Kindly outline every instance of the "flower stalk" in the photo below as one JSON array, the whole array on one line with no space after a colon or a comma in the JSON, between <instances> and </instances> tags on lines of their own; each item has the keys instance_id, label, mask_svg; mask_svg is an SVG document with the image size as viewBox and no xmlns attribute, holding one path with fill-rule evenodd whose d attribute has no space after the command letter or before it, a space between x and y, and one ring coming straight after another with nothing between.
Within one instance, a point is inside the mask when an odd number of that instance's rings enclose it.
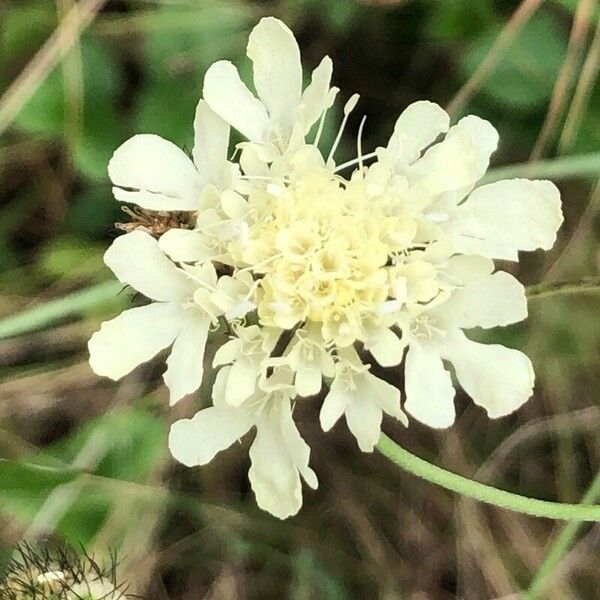
<instances>
[{"instance_id":1,"label":"flower stalk","mask_svg":"<svg viewBox=\"0 0 600 600\"><path fill-rule=\"evenodd\" d=\"M448 490L479 501L504 509L537 517L578 522L587 521L600 522L600 506L580 505L555 502L536 499L509 492L469 479L436 466L414 455L397 444L383 433L377 445L378 450L397 466L414 475Z\"/></svg>"}]
</instances>

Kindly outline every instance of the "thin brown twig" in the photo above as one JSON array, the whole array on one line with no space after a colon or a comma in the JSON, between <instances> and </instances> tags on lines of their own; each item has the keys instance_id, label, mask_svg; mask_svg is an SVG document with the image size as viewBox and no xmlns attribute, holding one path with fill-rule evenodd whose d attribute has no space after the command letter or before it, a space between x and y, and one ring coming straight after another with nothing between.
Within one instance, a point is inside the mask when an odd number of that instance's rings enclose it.
<instances>
[{"instance_id":1,"label":"thin brown twig","mask_svg":"<svg viewBox=\"0 0 600 600\"><path fill-rule=\"evenodd\" d=\"M530 157L530 161L539 160L546 150L558 125L573 84L573 80L580 53L585 43L589 27L590 18L596 0L580 0L573 20L567 52L554 86L546 117L541 130Z\"/></svg>"},{"instance_id":2,"label":"thin brown twig","mask_svg":"<svg viewBox=\"0 0 600 600\"><path fill-rule=\"evenodd\" d=\"M446 109L449 114L455 115L461 111L480 87L485 79L496 66L500 59L503 52L508 48L522 28L540 6L544 0L523 0L523 1L500 33L484 59L470 77L451 100Z\"/></svg>"},{"instance_id":3,"label":"thin brown twig","mask_svg":"<svg viewBox=\"0 0 600 600\"><path fill-rule=\"evenodd\" d=\"M594 36L590 48L583 65L581 72L564 125L559 142L559 151L562 153L566 152L572 145L577 135L585 109L588 103L590 95L596 81L600 67L600 19L598 19Z\"/></svg>"},{"instance_id":4,"label":"thin brown twig","mask_svg":"<svg viewBox=\"0 0 600 600\"><path fill-rule=\"evenodd\" d=\"M79 39L83 31L88 27L107 0L82 0L73 7L48 39L0 99L0 134L4 132L18 114L21 109L37 90L56 66Z\"/></svg>"}]
</instances>

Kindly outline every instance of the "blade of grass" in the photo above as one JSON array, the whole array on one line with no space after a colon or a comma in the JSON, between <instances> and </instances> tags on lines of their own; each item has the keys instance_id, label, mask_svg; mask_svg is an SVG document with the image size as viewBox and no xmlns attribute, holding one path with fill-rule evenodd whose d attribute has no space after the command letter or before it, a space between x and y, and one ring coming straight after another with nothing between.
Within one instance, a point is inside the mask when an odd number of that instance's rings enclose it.
<instances>
[{"instance_id":1,"label":"blade of grass","mask_svg":"<svg viewBox=\"0 0 600 600\"><path fill-rule=\"evenodd\" d=\"M559 142L559 148L560 152L566 152L572 145L576 139L590 96L597 78L600 65L600 20L599 18L596 28L593 40L583 65L576 88L564 125Z\"/></svg>"},{"instance_id":2,"label":"blade of grass","mask_svg":"<svg viewBox=\"0 0 600 600\"><path fill-rule=\"evenodd\" d=\"M530 160L538 160L544 153L552 139L572 88L574 75L581 51L587 36L592 10L595 6L595 0L580 0L573 20L567 53L555 83L545 120L531 154Z\"/></svg>"},{"instance_id":3,"label":"blade of grass","mask_svg":"<svg viewBox=\"0 0 600 600\"><path fill-rule=\"evenodd\" d=\"M545 178L557 180L576 178L583 178L596 179L600 174L600 152L576 155L505 166L489 170L479 184L485 184L504 179L523 177L532 178Z\"/></svg>"},{"instance_id":4,"label":"blade of grass","mask_svg":"<svg viewBox=\"0 0 600 600\"><path fill-rule=\"evenodd\" d=\"M534 600L540 598L549 577L555 570L564 556L568 551L573 541L580 531L582 524L579 522L571 521L563 528L551 546L541 565L535 574L527 591L524 597L528 600ZM600 471L598 471L592 483L582 499L581 505L589 505L595 502L600 496Z\"/></svg>"},{"instance_id":5,"label":"blade of grass","mask_svg":"<svg viewBox=\"0 0 600 600\"><path fill-rule=\"evenodd\" d=\"M65 56L77 41L83 32L91 23L104 4L107 0L82 0L71 9L53 33L25 68L9 87L5 93L0 99L0 134L6 130L23 107L57 65Z\"/></svg>"},{"instance_id":6,"label":"blade of grass","mask_svg":"<svg viewBox=\"0 0 600 600\"><path fill-rule=\"evenodd\" d=\"M16 336L33 331L52 324L66 317L92 309L106 303L115 298L123 287L119 281L110 281L95 286L86 290L79 291L62 298L34 307L16 315L10 316L0 321L0 339Z\"/></svg>"},{"instance_id":7,"label":"blade of grass","mask_svg":"<svg viewBox=\"0 0 600 600\"><path fill-rule=\"evenodd\" d=\"M589 277L579 280L570 282L566 281L560 282L546 282L539 284L526 287L526 297L530 300L562 295L587 294L593 294L600 293L600 277Z\"/></svg>"},{"instance_id":8,"label":"blade of grass","mask_svg":"<svg viewBox=\"0 0 600 600\"><path fill-rule=\"evenodd\" d=\"M448 105L446 109L449 114L454 115L459 114L502 58L504 51L508 48L522 28L541 5L544 0L523 0L500 33L484 59L466 82L460 89Z\"/></svg>"}]
</instances>

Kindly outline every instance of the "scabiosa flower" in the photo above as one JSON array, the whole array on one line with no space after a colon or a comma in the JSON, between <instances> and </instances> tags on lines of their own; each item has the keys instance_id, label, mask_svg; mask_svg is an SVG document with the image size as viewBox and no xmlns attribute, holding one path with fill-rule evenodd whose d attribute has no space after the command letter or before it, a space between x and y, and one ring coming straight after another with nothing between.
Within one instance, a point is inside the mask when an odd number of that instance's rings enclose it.
<instances>
[{"instance_id":1,"label":"scabiosa flower","mask_svg":"<svg viewBox=\"0 0 600 600\"><path fill-rule=\"evenodd\" d=\"M318 479L309 466L309 449L294 424L292 409L295 398L319 398L325 382L319 420L327 432L343 415L361 450L370 453L379 438L384 412L408 425L406 413L431 427L445 428L455 421L454 388L447 366L453 365L458 383L493 419L513 412L530 397L535 376L529 359L517 350L470 341L463 331L505 325L525 319L527 312L524 288L511 274L494 270L493 259L518 260L518 252L551 248L562 220L559 191L551 182L515 179L477 187L499 140L491 123L470 115L451 127L446 112L433 102L417 101L402 112L387 144L364 156L358 131L357 159L336 166L335 153L349 114L358 103L356 94L347 101L339 134L326 156L319 151L320 131L338 90L331 87L331 60L324 58L303 93L299 48L290 30L278 20L267 17L253 29L248 46L258 98L244 85L232 64L220 61L208 69L196 118L194 162L163 140L136 136L115 153L109 169L117 198L153 211L189 211L189 220L164 232L132 231L114 241L105 261L120 279L154 302L128 311L104 325L90 340L91 363L96 372L116 379L173 343L165 379L174 402L201 386L205 342L211 328L223 340L212 365L219 368L212 392L213 405L172 426L169 445L175 458L188 466L204 464L254 427L257 435L250 449L250 480L260 506L282 519L297 512L302 504L301 477L314 489ZM406 399L402 408L400 390L371 372L372 361L397 370L404 361ZM239 167L227 161L229 124L248 139L238 145Z\"/></svg>"},{"instance_id":2,"label":"scabiosa flower","mask_svg":"<svg viewBox=\"0 0 600 600\"><path fill-rule=\"evenodd\" d=\"M117 562L115 556L111 555L109 564L101 564L90 555L84 552L81 556L72 550L56 546L37 548L25 543L17 547L11 559L0 574L0 598L7 600L125 600L134 596L127 593L127 586L117 580Z\"/></svg>"}]
</instances>

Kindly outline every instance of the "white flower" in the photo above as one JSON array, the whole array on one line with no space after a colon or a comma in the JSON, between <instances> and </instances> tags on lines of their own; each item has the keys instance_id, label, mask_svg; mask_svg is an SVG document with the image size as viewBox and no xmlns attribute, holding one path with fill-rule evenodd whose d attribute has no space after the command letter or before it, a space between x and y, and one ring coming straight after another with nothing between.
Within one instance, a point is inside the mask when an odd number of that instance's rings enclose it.
<instances>
[{"instance_id":1,"label":"white flower","mask_svg":"<svg viewBox=\"0 0 600 600\"><path fill-rule=\"evenodd\" d=\"M236 407L217 401L214 406L201 410L191 419L180 420L173 424L169 438L169 447L174 457L180 462L188 466L202 465L210 462L217 453L227 448L249 431L252 427L256 427L256 436L250 448L251 464L249 478L259 506L277 517L284 519L297 513L302 503L302 491L300 475L313 490L318 486L317 476L308 465L310 450L300 435L293 420L290 396L282 391L268 393L261 390Z\"/></svg>"},{"instance_id":2,"label":"white flower","mask_svg":"<svg viewBox=\"0 0 600 600\"><path fill-rule=\"evenodd\" d=\"M482 406L492 418L504 416L514 411L530 397L534 382L532 363L522 352L497 345L479 344L468 339L461 330L476 327L487 328L506 325L523 320L528 315L524 287L512 276L503 272L490 273L493 266L490 261L471 256L471 268L477 275L454 290L447 300L430 310L425 310L410 321L403 331L407 338L408 348L405 367L406 389L405 410L425 424L438 428L448 427L454 422L455 412L453 401L454 391L450 374L443 366L444 359L453 365L459 383L478 405ZM487 274L480 273L485 268L489 269ZM464 266L466 257L461 257Z\"/></svg>"},{"instance_id":3,"label":"white flower","mask_svg":"<svg viewBox=\"0 0 600 600\"><path fill-rule=\"evenodd\" d=\"M201 190L209 183L225 189L231 186L237 168L226 160L229 141L229 126L211 110L206 102L202 100L198 104L194 125L195 141L192 153L193 161L173 143L153 134L144 134L134 136L117 149L110 161L108 168L115 198L120 201L136 204L145 209L156 211L198 211Z\"/></svg>"},{"instance_id":4,"label":"white flower","mask_svg":"<svg viewBox=\"0 0 600 600\"><path fill-rule=\"evenodd\" d=\"M370 373L368 366L363 365L355 351L347 349L340 352L340 359L336 366L336 374L322 405L320 416L322 428L326 431L330 430L344 413L350 430L356 439L362 452L372 452L380 436L383 411L407 424L406 417L400 407L400 393L398 389Z\"/></svg>"},{"instance_id":5,"label":"white flower","mask_svg":"<svg viewBox=\"0 0 600 600\"><path fill-rule=\"evenodd\" d=\"M250 35L246 54L253 61L254 82L259 98L255 97L242 81L235 66L227 61L219 61L210 67L205 76L203 94L211 108L249 140L260 144L259 152L271 152L271 159L288 149L291 141L300 142L331 104L335 94L330 88L332 61L326 56L313 73L311 82L302 93L302 70L299 48L293 34L285 24L273 17L262 18Z\"/></svg>"},{"instance_id":6,"label":"white flower","mask_svg":"<svg viewBox=\"0 0 600 600\"><path fill-rule=\"evenodd\" d=\"M334 145L324 157L318 145L326 114L338 91L331 87L332 64L327 56L313 73L311 82L303 92L299 47L291 31L275 18L264 18L251 32L247 52L253 63L255 95L247 88L232 63L220 61L208 69L195 123L196 140L192 160L168 142L154 136L136 136L117 150L109 166L117 200L132 202L150 211L189 211L184 223L177 221L156 240L138 231L116 239L105 258L117 276L154 302L131 310L104 325L90 340L91 365L97 373L117 379L173 343L165 377L173 402L198 388L202 379L202 358L210 324L224 323L230 337L217 349L212 366L220 367L212 392L213 406L173 426L170 449L183 464L204 464L255 425L258 433L250 451L252 465L249 476L260 506L281 517L296 513L301 503L300 476L316 487L316 478L308 466L308 449L292 422L291 399L318 397L324 385L332 382L319 411L322 428L327 432L343 415L361 450L371 453L380 436L383 412L407 424L399 389L370 372L370 355L382 368L397 367L404 359L406 412L431 427L448 427L455 419L454 387L446 365L452 364L459 384L494 419L516 410L532 393L534 379L531 361L517 350L470 341L462 330L508 325L527 317L524 289L510 274L494 271L493 259L518 260L518 252L551 248L562 220L559 192L551 182L516 179L477 187L498 144L498 133L488 121L468 115L451 127L446 111L431 102L416 102L401 112L387 145L363 156L360 142L357 159L336 167L334 155L350 113L357 105L358 95L349 97ZM244 136L237 166L227 161L230 124ZM305 140L318 121L317 132L310 143ZM346 177L341 172L356 166Z\"/></svg>"}]
</instances>

